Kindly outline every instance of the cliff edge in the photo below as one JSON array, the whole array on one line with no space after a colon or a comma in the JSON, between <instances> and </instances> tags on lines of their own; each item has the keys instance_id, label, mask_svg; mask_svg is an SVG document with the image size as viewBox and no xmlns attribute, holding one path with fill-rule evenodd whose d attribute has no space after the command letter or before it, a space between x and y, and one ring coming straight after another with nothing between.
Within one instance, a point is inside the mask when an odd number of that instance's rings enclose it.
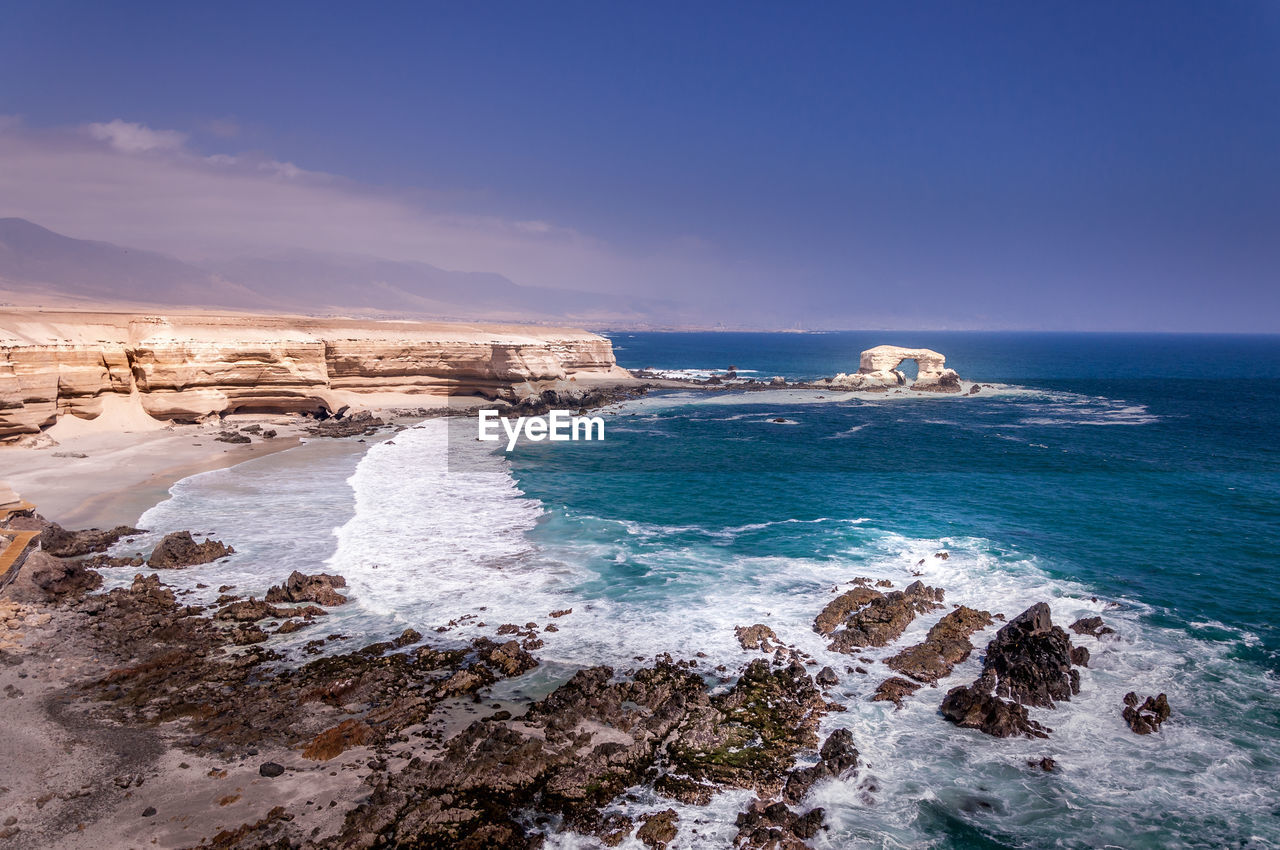
<instances>
[{"instance_id":1,"label":"cliff edge","mask_svg":"<svg viewBox=\"0 0 1280 850\"><path fill-rule=\"evenodd\" d=\"M350 409L439 406L448 396L472 396L518 402L550 389L570 398L596 385L633 383L630 374L616 365L610 341L596 334L568 328L208 314L133 315L129 314L0 310L0 442L39 432L65 415L90 420L127 401L155 420L195 421L211 415L246 412L293 412L326 415Z\"/></svg>"}]
</instances>

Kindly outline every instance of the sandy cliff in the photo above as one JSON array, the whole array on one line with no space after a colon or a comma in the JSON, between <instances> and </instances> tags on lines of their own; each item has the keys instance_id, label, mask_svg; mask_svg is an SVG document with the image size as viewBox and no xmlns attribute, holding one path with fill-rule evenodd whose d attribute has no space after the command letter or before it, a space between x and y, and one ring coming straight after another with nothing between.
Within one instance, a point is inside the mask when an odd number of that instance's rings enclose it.
<instances>
[{"instance_id":1,"label":"sandy cliff","mask_svg":"<svg viewBox=\"0 0 1280 850\"><path fill-rule=\"evenodd\" d=\"M441 403L446 396L467 395L513 399L539 390L625 382L631 377L615 363L609 340L581 330L512 326L196 314L140 315L74 312L0 311L0 441L38 432L66 415L92 420L110 407L127 401L157 420L193 421L212 414L243 412L309 412L394 406L415 407Z\"/></svg>"}]
</instances>

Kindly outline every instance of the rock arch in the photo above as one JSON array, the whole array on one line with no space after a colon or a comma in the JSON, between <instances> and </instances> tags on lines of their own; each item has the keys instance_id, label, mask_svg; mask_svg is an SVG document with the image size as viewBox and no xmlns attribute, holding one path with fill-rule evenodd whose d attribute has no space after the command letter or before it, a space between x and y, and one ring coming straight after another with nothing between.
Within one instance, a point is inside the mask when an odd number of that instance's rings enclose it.
<instances>
[{"instance_id":1,"label":"rock arch","mask_svg":"<svg viewBox=\"0 0 1280 850\"><path fill-rule=\"evenodd\" d=\"M914 360L918 367L917 379L910 385L911 390L929 392L959 392L961 388L958 374L945 366L945 355L930 349L881 345L863 351L860 356L859 371L855 374L841 374L830 380L830 384L835 387L873 391L884 391L892 387L908 386L906 376L897 368L906 360Z\"/></svg>"}]
</instances>

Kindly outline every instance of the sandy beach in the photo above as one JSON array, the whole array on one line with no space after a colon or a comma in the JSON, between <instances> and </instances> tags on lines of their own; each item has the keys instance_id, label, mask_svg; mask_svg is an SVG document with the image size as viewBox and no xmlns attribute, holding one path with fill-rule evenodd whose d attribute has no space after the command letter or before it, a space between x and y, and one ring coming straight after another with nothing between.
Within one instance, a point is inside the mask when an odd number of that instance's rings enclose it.
<instances>
[{"instance_id":1,"label":"sandy beach","mask_svg":"<svg viewBox=\"0 0 1280 850\"><path fill-rule=\"evenodd\" d=\"M259 456L292 448L300 443L301 423L290 417L243 417L235 426L258 424L278 431L274 439L255 439L247 444L229 444L216 439L224 429L223 423L163 426L145 430L86 429L69 433L56 431L36 447L0 446L0 480L36 506L43 516L68 528L110 527L135 523L144 511L164 498L173 483L188 476L234 465Z\"/></svg>"}]
</instances>

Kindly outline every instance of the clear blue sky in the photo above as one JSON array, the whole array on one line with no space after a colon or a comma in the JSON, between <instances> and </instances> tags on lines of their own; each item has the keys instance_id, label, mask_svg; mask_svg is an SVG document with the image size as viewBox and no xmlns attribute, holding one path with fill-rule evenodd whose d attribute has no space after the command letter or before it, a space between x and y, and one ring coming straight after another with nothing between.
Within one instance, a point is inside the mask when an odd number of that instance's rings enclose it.
<instances>
[{"instance_id":1,"label":"clear blue sky","mask_svg":"<svg viewBox=\"0 0 1280 850\"><path fill-rule=\"evenodd\" d=\"M19 115L26 132L120 120L187 134L186 147L203 154L250 151L461 215L553 223L604 245L620 264L683 249L694 256L683 272L653 272L653 293L778 302L780 320L857 326L859 315L956 326L1280 331L1280 2L741 3L78 3L45 1L0 4L0 114ZM609 289L609 280L572 280L564 285Z\"/></svg>"}]
</instances>

